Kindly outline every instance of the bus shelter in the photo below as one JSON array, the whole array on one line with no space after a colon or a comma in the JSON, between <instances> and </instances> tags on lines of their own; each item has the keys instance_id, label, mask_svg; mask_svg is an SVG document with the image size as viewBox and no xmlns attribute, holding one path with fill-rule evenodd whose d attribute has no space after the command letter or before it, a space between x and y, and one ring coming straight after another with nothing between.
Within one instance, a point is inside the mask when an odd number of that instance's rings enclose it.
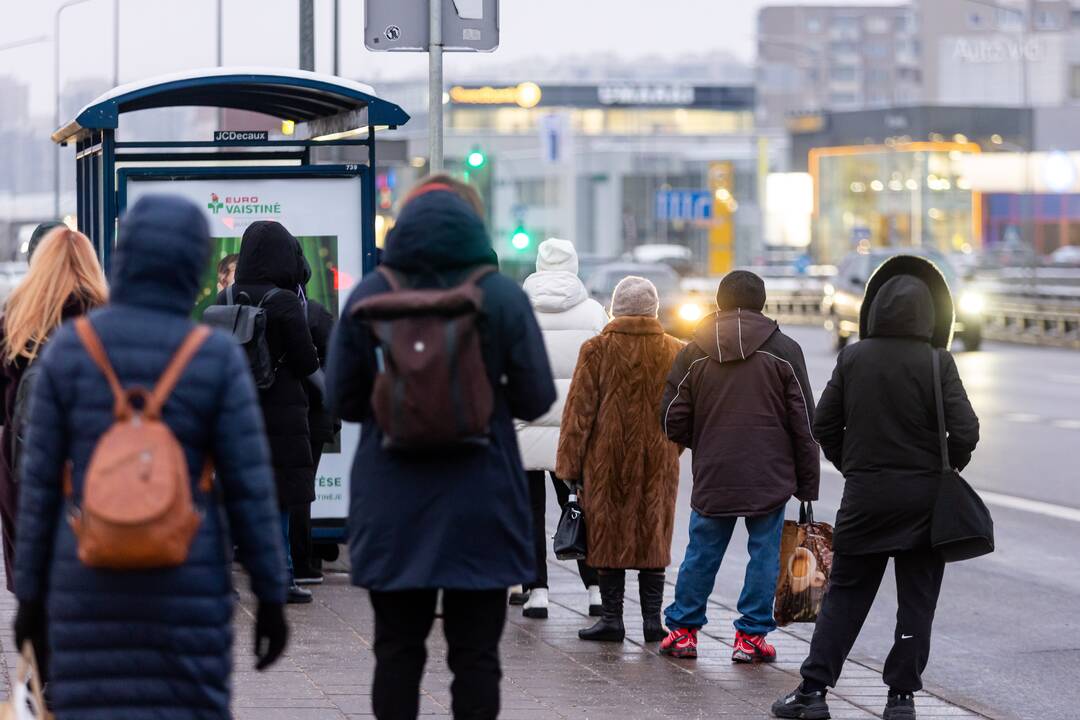
<instances>
[{"instance_id":1,"label":"bus shelter","mask_svg":"<svg viewBox=\"0 0 1080 720\"><path fill-rule=\"evenodd\" d=\"M105 269L109 270L119 217L128 205L147 193L169 193L186 197L204 209L215 245L194 312L198 318L219 292L219 268L238 252L244 228L259 220L279 220L300 242L313 273L305 292L338 316L352 286L376 265L376 133L405 124L410 117L400 106L377 97L370 86L332 76L277 68L215 68L152 78L112 89L83 108L76 117L51 135L55 143L75 145L78 226L93 242ZM191 106L245 110L282 120L281 132L235 128L214 130L212 137L190 140L162 139L124 139L120 116L142 110ZM311 511L319 538L337 539L348 511L348 476L360 429L347 423L334 442L326 446L316 476L316 501ZM336 163L317 161L338 152L359 158ZM328 153L321 148L359 148Z\"/></svg>"}]
</instances>

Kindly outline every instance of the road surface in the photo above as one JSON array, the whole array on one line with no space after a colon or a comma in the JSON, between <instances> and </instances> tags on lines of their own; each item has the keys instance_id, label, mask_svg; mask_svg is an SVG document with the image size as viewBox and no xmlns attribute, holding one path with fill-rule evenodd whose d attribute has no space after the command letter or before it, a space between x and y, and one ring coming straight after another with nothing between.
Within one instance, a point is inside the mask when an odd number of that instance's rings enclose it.
<instances>
[{"instance_id":1,"label":"road surface","mask_svg":"<svg viewBox=\"0 0 1080 720\"><path fill-rule=\"evenodd\" d=\"M945 695L992 711L995 717L1039 720L1080 718L1080 561L1080 352L989 343L978 353L955 353L960 373L981 423L981 442L963 476L989 499L996 525L997 552L986 558L948 566L936 620L932 654L924 681L945 691ZM895 589L890 578L884 586L852 656L882 665L891 645L896 606ZM816 399L820 395L834 367L835 355L826 332L812 328L784 328L803 345ZM731 552L717 580L716 595L725 605L735 605L745 564L744 553ZM815 519L833 522L842 490L842 479L827 463L823 467L821 502L815 504ZM687 515L680 509L673 552L680 560L685 549ZM682 492L689 492L689 456L684 458ZM743 532L731 544L733 550L746 546Z\"/></svg>"}]
</instances>

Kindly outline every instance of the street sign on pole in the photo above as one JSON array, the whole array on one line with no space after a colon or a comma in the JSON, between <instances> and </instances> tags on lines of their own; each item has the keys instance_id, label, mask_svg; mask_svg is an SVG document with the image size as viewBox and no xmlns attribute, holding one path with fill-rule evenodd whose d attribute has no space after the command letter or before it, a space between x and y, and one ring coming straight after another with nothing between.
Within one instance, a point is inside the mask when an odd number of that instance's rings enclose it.
<instances>
[{"instance_id":1,"label":"street sign on pole","mask_svg":"<svg viewBox=\"0 0 1080 720\"><path fill-rule=\"evenodd\" d=\"M368 0L365 4L365 20L364 41L367 48L373 51L429 52L429 168L432 173L441 172L443 165L443 52L491 52L498 48L499 40L498 0Z\"/></svg>"},{"instance_id":2,"label":"street sign on pole","mask_svg":"<svg viewBox=\"0 0 1080 720\"><path fill-rule=\"evenodd\" d=\"M656 219L666 221L702 222L711 220L713 216L713 193L707 190L676 190L660 190L656 192L655 200L656 204Z\"/></svg>"},{"instance_id":3,"label":"street sign on pole","mask_svg":"<svg viewBox=\"0 0 1080 720\"><path fill-rule=\"evenodd\" d=\"M538 128L542 150L542 159L544 163L553 165L561 163L567 154L566 144L569 124L567 116L558 114L550 114L539 117Z\"/></svg>"},{"instance_id":4,"label":"street sign on pole","mask_svg":"<svg viewBox=\"0 0 1080 720\"><path fill-rule=\"evenodd\" d=\"M365 22L364 41L367 48L372 51L427 52L431 35L431 24L432 11L428 0L368 0L365 4ZM441 34L444 52L492 52L499 46L499 0L441 0Z\"/></svg>"}]
</instances>

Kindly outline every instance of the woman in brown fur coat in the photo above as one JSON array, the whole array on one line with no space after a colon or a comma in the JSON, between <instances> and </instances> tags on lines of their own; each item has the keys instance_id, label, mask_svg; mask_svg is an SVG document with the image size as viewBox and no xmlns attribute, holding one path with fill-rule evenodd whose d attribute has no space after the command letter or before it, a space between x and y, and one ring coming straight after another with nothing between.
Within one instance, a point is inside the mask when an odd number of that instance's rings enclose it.
<instances>
[{"instance_id":1,"label":"woman in brown fur coat","mask_svg":"<svg viewBox=\"0 0 1080 720\"><path fill-rule=\"evenodd\" d=\"M623 641L623 600L626 569L638 569L644 634L647 642L660 641L665 635L660 619L665 567L669 564L679 472L679 448L667 439L656 418L667 374L683 344L665 333L657 318L659 296L649 280L633 276L622 279L612 297L612 320L601 334L582 346L562 418L556 474L583 484L582 502L588 534L588 565L599 569L603 616L593 627L579 631L581 640Z\"/></svg>"}]
</instances>

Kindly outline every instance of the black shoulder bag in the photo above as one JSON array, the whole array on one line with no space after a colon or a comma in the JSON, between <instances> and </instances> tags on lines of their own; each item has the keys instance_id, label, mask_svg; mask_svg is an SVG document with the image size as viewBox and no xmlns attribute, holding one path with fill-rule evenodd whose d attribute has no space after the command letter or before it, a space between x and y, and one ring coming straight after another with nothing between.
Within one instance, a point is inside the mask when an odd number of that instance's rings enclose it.
<instances>
[{"instance_id":1,"label":"black shoulder bag","mask_svg":"<svg viewBox=\"0 0 1080 720\"><path fill-rule=\"evenodd\" d=\"M942 464L941 480L931 519L931 545L948 563L975 558L993 552L995 547L993 522L990 512L978 494L951 465L949 457L939 354L937 348L931 348L935 399Z\"/></svg>"},{"instance_id":2,"label":"black shoulder bag","mask_svg":"<svg viewBox=\"0 0 1080 720\"><path fill-rule=\"evenodd\" d=\"M585 560L587 553L587 536L583 511L577 500L577 488L571 488L571 494L562 512L553 541L553 550L558 560Z\"/></svg>"}]
</instances>

